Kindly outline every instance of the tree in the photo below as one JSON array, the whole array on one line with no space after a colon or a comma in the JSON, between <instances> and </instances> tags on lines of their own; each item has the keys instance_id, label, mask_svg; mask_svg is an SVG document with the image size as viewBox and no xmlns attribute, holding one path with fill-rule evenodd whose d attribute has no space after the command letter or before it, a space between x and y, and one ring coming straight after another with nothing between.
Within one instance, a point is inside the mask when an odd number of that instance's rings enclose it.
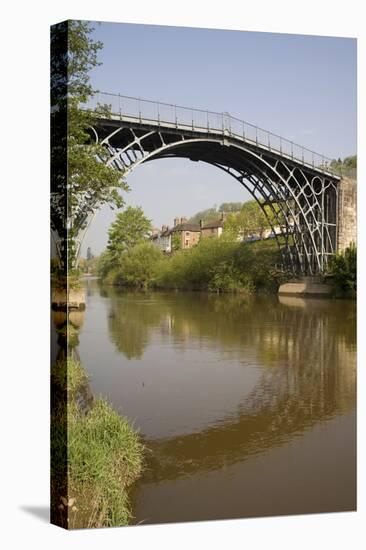
<instances>
[{"instance_id":1,"label":"tree","mask_svg":"<svg viewBox=\"0 0 366 550\"><path fill-rule=\"evenodd\" d=\"M65 270L76 265L80 247L80 234L86 227L91 215L97 206L107 203L118 208L124 204L118 190L129 190L120 173L106 164L109 157L108 151L91 137L91 129L100 112L100 108L92 109L86 107L93 95L89 74L90 70L99 65L97 55L102 46L101 42L94 41L91 37L93 29L88 21L69 21L52 26L51 41L51 225L55 236L61 267Z\"/></svg>"},{"instance_id":2,"label":"tree","mask_svg":"<svg viewBox=\"0 0 366 550\"><path fill-rule=\"evenodd\" d=\"M113 268L113 264L111 255L109 251L105 250L99 257L97 260L97 263L96 268L97 274L102 280L106 278L108 274Z\"/></svg>"},{"instance_id":3,"label":"tree","mask_svg":"<svg viewBox=\"0 0 366 550\"><path fill-rule=\"evenodd\" d=\"M265 213L255 200L251 200L244 203L241 208L240 212L230 214L224 224L224 233L235 241L239 237L244 239L251 235L257 235L261 238L263 238L265 230L269 229L271 226ZM271 220L272 213L266 210L267 214Z\"/></svg>"},{"instance_id":4,"label":"tree","mask_svg":"<svg viewBox=\"0 0 366 550\"><path fill-rule=\"evenodd\" d=\"M196 224L198 224L201 220L204 222L212 221L214 220L218 220L220 216L217 211L216 207L214 205L214 207L198 212L193 216L189 219L189 223Z\"/></svg>"},{"instance_id":5,"label":"tree","mask_svg":"<svg viewBox=\"0 0 366 550\"><path fill-rule=\"evenodd\" d=\"M122 253L130 249L140 243L146 241L152 228L151 220L145 217L144 213L141 207L130 207L132 206L126 208L123 212L118 213L114 222L112 223L108 232L109 237L108 242L107 249L111 257L114 262L119 262Z\"/></svg>"},{"instance_id":6,"label":"tree","mask_svg":"<svg viewBox=\"0 0 366 550\"><path fill-rule=\"evenodd\" d=\"M334 159L330 162L330 167L333 171L337 172L343 176L356 177L357 165L357 155L352 155L354 156L350 156L343 158L345 159L338 158L338 160Z\"/></svg>"},{"instance_id":7,"label":"tree","mask_svg":"<svg viewBox=\"0 0 366 550\"><path fill-rule=\"evenodd\" d=\"M147 242L142 242L127 250L120 258L120 268L117 272L115 282L123 285L142 288L146 289L153 284L157 275L158 266L163 257L162 251L151 243Z\"/></svg>"},{"instance_id":8,"label":"tree","mask_svg":"<svg viewBox=\"0 0 366 550\"><path fill-rule=\"evenodd\" d=\"M240 211L243 205L243 203L241 202L229 202L227 203L222 203L219 207L218 211L221 212L225 213L236 212Z\"/></svg>"},{"instance_id":9,"label":"tree","mask_svg":"<svg viewBox=\"0 0 366 550\"><path fill-rule=\"evenodd\" d=\"M181 249L182 247L182 241L180 233L177 232L173 232L171 239L171 245L172 251L176 251Z\"/></svg>"}]
</instances>

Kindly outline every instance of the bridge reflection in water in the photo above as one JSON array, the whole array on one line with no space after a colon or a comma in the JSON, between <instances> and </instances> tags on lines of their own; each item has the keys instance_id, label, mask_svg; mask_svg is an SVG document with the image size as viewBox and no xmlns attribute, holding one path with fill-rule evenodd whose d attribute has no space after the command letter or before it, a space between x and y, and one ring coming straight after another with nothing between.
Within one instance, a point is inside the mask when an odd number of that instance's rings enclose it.
<instances>
[{"instance_id":1,"label":"bridge reflection in water","mask_svg":"<svg viewBox=\"0 0 366 550\"><path fill-rule=\"evenodd\" d=\"M84 366L90 374L93 391L107 396L115 407L133 420L144 436L148 450L145 474L136 487L134 492L136 521L159 522L346 510L355 509L355 322L355 307L353 303L341 301L266 298L252 299L191 293L128 294L111 289L95 288L90 288L85 323L80 335L80 353Z\"/></svg>"}]
</instances>

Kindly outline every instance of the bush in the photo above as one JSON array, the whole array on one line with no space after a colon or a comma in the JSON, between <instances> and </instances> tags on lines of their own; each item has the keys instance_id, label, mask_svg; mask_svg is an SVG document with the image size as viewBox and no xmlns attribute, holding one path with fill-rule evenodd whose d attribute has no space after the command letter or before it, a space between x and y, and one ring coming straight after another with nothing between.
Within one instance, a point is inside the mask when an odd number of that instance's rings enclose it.
<instances>
[{"instance_id":1,"label":"bush","mask_svg":"<svg viewBox=\"0 0 366 550\"><path fill-rule=\"evenodd\" d=\"M110 272L115 266L115 264L111 254L108 250L105 250L99 257L97 263L97 268L96 266L98 276L102 279L104 280Z\"/></svg>"},{"instance_id":2,"label":"bush","mask_svg":"<svg viewBox=\"0 0 366 550\"><path fill-rule=\"evenodd\" d=\"M190 249L178 250L169 255L164 255L161 250L151 243L141 243L121 253L118 259L112 259L108 252L101 255L99 262L99 274L104 281L111 284L145 289L149 288L202 290L242 292L267 291L276 291L280 283L279 274L283 277L283 273L277 272L275 267L280 261L279 251L276 242L272 240L261 241L250 243L242 243L228 239L223 236L219 238L202 238L197 245Z\"/></svg>"},{"instance_id":3,"label":"bush","mask_svg":"<svg viewBox=\"0 0 366 550\"><path fill-rule=\"evenodd\" d=\"M208 290L214 290L224 292L241 292L252 293L254 289L253 281L245 273L241 273L232 260L228 262L222 261L217 267L213 269L212 276L208 286Z\"/></svg>"},{"instance_id":4,"label":"bush","mask_svg":"<svg viewBox=\"0 0 366 550\"><path fill-rule=\"evenodd\" d=\"M148 288L154 284L158 270L158 266L163 258L163 252L151 243L142 243L135 246L129 250L121 254L120 261L120 266L116 270L114 276L114 283L131 287Z\"/></svg>"},{"instance_id":5,"label":"bush","mask_svg":"<svg viewBox=\"0 0 366 550\"><path fill-rule=\"evenodd\" d=\"M279 259L278 249L274 242L265 241L256 243L241 243L228 241L222 237L218 239L211 238L201 239L197 246L191 249L178 251L170 257L164 259L159 265L159 270L156 281L156 286L163 288L168 288L242 292L252 292L256 290L277 290L278 283L274 268Z\"/></svg>"},{"instance_id":6,"label":"bush","mask_svg":"<svg viewBox=\"0 0 366 550\"><path fill-rule=\"evenodd\" d=\"M337 294L346 295L346 296L355 297L357 289L357 251L356 246L352 245L343 252L336 254L336 256L331 260L328 272L333 278Z\"/></svg>"}]
</instances>

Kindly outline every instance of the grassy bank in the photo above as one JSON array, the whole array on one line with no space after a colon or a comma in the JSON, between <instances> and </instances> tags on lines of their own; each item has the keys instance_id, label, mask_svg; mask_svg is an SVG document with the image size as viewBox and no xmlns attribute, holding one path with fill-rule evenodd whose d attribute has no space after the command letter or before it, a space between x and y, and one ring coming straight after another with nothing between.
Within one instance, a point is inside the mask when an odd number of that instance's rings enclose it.
<instances>
[{"instance_id":1,"label":"grassy bank","mask_svg":"<svg viewBox=\"0 0 366 550\"><path fill-rule=\"evenodd\" d=\"M219 292L238 292L242 293L267 292L275 292L280 284L286 279L286 274L278 267L281 263L281 259L277 244L273 239L248 243L238 243L225 239L205 238L200 241L197 246L186 250L179 250L169 255L165 255L150 243L140 244L122 254L117 261L108 256L108 252L101 256L99 274L106 283L138 288L176 289L187 290L203 290Z\"/></svg>"},{"instance_id":2,"label":"grassy bank","mask_svg":"<svg viewBox=\"0 0 366 550\"><path fill-rule=\"evenodd\" d=\"M127 525L131 517L128 494L128 487L141 475L143 447L137 434L126 419L118 415L104 399L97 399L86 409L83 399L83 391L88 383L86 373L77 361L70 359L56 362L52 370L53 394L56 398L52 410L52 454L51 461L53 516L54 522L69 528L79 528Z\"/></svg>"}]
</instances>

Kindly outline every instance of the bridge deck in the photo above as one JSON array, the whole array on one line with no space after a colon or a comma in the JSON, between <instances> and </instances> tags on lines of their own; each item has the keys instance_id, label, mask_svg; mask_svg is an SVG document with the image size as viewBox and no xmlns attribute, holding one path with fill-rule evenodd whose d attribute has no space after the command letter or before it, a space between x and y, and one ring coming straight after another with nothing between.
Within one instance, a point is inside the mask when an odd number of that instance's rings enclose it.
<instances>
[{"instance_id":1,"label":"bridge deck","mask_svg":"<svg viewBox=\"0 0 366 550\"><path fill-rule=\"evenodd\" d=\"M206 127L193 126L189 124L175 123L163 120L156 120L111 113L109 120L117 121L133 127L139 126L146 129L151 128L163 131L167 130L180 132L187 135L192 134L192 137L197 138L197 134L204 138L229 139L237 141L242 144L244 143L260 151L273 154L283 159L305 167L316 173L324 175L332 179L341 180L341 176L332 172L326 164L316 166L315 161L307 162L305 159L305 155L300 158L295 156L293 152L289 153L285 152L281 147L279 148L270 144L264 144L237 133L227 128L219 130L214 128Z\"/></svg>"},{"instance_id":2,"label":"bridge deck","mask_svg":"<svg viewBox=\"0 0 366 550\"><path fill-rule=\"evenodd\" d=\"M103 92L97 92L87 106L93 108L102 107L101 116L103 117L103 107L107 107L111 115L111 119L128 125L155 128L165 130L196 134L215 139L231 139L277 156L337 180L341 180L341 174L331 167L332 160L323 155L309 149L290 140L226 113L222 113L158 102Z\"/></svg>"}]
</instances>

